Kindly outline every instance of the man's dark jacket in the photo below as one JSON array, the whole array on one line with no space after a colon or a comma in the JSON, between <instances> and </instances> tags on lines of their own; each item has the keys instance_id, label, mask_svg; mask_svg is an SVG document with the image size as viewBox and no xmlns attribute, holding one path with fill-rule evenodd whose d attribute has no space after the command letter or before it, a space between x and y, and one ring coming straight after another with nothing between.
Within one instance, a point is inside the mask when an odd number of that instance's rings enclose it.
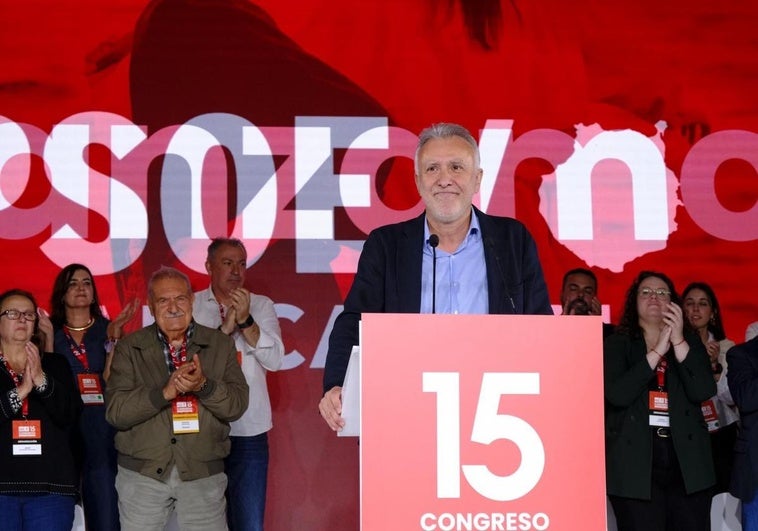
<instances>
[{"instance_id":1,"label":"man's dark jacket","mask_svg":"<svg viewBox=\"0 0 758 531\"><path fill-rule=\"evenodd\" d=\"M354 281L345 301L344 310L337 318L330 336L324 376L324 391L342 385L352 347L358 344L358 323L362 313L419 313L420 309L425 213L414 219L378 228L370 233L363 247ZM474 208L480 226L486 264L489 306L489 314L553 314L535 243L525 226L515 219L487 215Z\"/></svg>"},{"instance_id":2,"label":"man's dark jacket","mask_svg":"<svg viewBox=\"0 0 758 531\"><path fill-rule=\"evenodd\" d=\"M730 392L735 403L739 408L741 426L734 450L734 466L731 479L730 493L743 501L751 501L758 489L758 336L745 343L734 346L728 350L726 357L727 363L727 378Z\"/></svg>"}]
</instances>

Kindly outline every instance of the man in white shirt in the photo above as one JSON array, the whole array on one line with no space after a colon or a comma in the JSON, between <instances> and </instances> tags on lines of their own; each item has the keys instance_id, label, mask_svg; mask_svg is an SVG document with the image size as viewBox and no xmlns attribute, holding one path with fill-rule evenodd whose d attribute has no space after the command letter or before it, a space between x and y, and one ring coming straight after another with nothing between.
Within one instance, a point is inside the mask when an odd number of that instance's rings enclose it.
<instances>
[{"instance_id":1,"label":"man in white shirt","mask_svg":"<svg viewBox=\"0 0 758 531\"><path fill-rule=\"evenodd\" d=\"M272 427L271 407L266 384L266 371L276 371L281 367L284 351L279 322L271 298L252 293L244 287L247 254L243 243L239 239L215 238L208 247L206 269L210 276L210 287L194 294L193 316L198 323L219 329L233 338L237 349L237 356L250 389L249 407L242 417L231 424L231 451L225 462L228 479L227 500L229 528L233 531L262 531L263 527L269 454L267 433Z\"/></svg>"}]
</instances>

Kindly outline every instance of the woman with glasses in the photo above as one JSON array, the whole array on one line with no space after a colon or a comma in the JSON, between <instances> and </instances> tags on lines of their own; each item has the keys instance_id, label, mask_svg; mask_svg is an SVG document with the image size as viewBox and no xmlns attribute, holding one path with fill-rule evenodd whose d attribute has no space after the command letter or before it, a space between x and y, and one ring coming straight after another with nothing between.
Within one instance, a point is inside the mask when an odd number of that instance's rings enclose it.
<instances>
[{"instance_id":1,"label":"woman with glasses","mask_svg":"<svg viewBox=\"0 0 758 531\"><path fill-rule=\"evenodd\" d=\"M685 322L680 300L670 279L662 273L647 271L640 273L629 288L619 326L604 342L604 387L606 407L606 472L607 492L615 513L619 531L635 530L648 531L679 529L708 531L710 526L711 487L715 480L708 432L700 404L717 393L705 347Z\"/></svg>"},{"instance_id":2,"label":"woman with glasses","mask_svg":"<svg viewBox=\"0 0 758 531\"><path fill-rule=\"evenodd\" d=\"M38 316L37 305L31 293L15 289L0 294L0 520L0 528L9 531L68 531L72 528L79 481L70 442L82 405L79 395L75 389L68 364L62 356L51 352L41 353L37 344Z\"/></svg>"},{"instance_id":3,"label":"woman with glasses","mask_svg":"<svg viewBox=\"0 0 758 531\"><path fill-rule=\"evenodd\" d=\"M735 343L727 338L723 326L721 310L714 291L708 284L701 282L688 284L683 293L684 309L687 320L705 346L710 360L713 376L717 386L717 393L702 405L711 437L713 459L717 479L714 494L728 492L733 462L733 453L736 440L739 414L728 387L726 375L726 353Z\"/></svg>"},{"instance_id":4,"label":"woman with glasses","mask_svg":"<svg viewBox=\"0 0 758 531\"><path fill-rule=\"evenodd\" d=\"M115 488L115 479L117 468L117 456L114 444L115 430L105 421L104 389L109 376L113 350L116 343L123 333L123 327L136 313L140 303L136 299L130 302L114 320L110 321L103 316L92 274L85 265L74 263L63 268L55 279L51 299L51 315L46 327L53 330L53 350L63 355L68 361L84 405L79 424L80 429L76 440L82 467L82 498L85 520L88 529L120 530L117 494Z\"/></svg>"}]
</instances>

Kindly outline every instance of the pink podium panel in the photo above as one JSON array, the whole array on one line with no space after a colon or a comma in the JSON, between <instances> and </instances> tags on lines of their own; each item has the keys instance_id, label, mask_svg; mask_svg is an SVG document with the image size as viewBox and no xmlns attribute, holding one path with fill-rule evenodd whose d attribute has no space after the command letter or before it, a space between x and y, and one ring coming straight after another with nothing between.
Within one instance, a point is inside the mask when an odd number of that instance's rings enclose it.
<instances>
[{"instance_id":1,"label":"pink podium panel","mask_svg":"<svg viewBox=\"0 0 758 531\"><path fill-rule=\"evenodd\" d=\"M365 314L362 318L361 372L362 391L361 418L361 531L556 530L603 530L606 524L601 318L581 316L506 316Z\"/></svg>"}]
</instances>

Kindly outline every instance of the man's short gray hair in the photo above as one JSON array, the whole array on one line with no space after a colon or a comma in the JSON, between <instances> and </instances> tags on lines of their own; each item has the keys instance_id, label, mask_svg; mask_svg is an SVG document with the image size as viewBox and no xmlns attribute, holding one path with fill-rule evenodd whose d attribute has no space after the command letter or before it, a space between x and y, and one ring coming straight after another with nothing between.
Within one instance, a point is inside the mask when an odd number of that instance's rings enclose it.
<instances>
[{"instance_id":1,"label":"man's short gray hair","mask_svg":"<svg viewBox=\"0 0 758 531\"><path fill-rule=\"evenodd\" d=\"M188 293L192 292L191 282L188 276L184 273L172 267L166 266L162 266L152 274L148 282L148 297L150 301L153 301L153 287L155 282L166 279L176 279L184 281L186 284Z\"/></svg>"},{"instance_id":2,"label":"man's short gray hair","mask_svg":"<svg viewBox=\"0 0 758 531\"><path fill-rule=\"evenodd\" d=\"M479 169L480 163L480 157L479 148L477 142L468 130L464 127L458 124L441 122L434 124L424 129L420 134L414 158L414 167L417 175L421 174L419 163L419 154L423 146L432 139L458 137L467 142L472 148L474 152L474 161L476 169Z\"/></svg>"}]
</instances>

